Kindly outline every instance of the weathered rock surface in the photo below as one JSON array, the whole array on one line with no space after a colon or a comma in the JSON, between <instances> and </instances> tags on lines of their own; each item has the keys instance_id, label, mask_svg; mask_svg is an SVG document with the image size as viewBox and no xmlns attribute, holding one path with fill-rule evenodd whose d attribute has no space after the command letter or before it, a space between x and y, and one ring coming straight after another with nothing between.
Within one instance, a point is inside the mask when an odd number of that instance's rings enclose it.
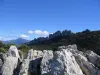
<instances>
[{"instance_id":1,"label":"weathered rock surface","mask_svg":"<svg viewBox=\"0 0 100 75\"><path fill-rule=\"evenodd\" d=\"M96 66L96 67L100 68L100 56L95 53L92 51L87 51L86 54L87 58L89 61L90 62Z\"/></svg>"},{"instance_id":2,"label":"weathered rock surface","mask_svg":"<svg viewBox=\"0 0 100 75\"><path fill-rule=\"evenodd\" d=\"M7 57L7 53L2 54L4 53L0 53L0 58L2 61L3 63Z\"/></svg>"},{"instance_id":3,"label":"weathered rock surface","mask_svg":"<svg viewBox=\"0 0 100 75\"><path fill-rule=\"evenodd\" d=\"M22 63L19 75L28 75L29 63L29 59L24 59L24 61Z\"/></svg>"},{"instance_id":4,"label":"weathered rock surface","mask_svg":"<svg viewBox=\"0 0 100 75\"><path fill-rule=\"evenodd\" d=\"M0 75L1 75L1 71L3 63L1 59L0 60Z\"/></svg>"},{"instance_id":5,"label":"weathered rock surface","mask_svg":"<svg viewBox=\"0 0 100 75\"><path fill-rule=\"evenodd\" d=\"M13 72L16 67L17 67L18 59L19 58L8 56L10 57L7 57L5 62L2 68L2 75L13 75Z\"/></svg>"},{"instance_id":6,"label":"weathered rock surface","mask_svg":"<svg viewBox=\"0 0 100 75\"><path fill-rule=\"evenodd\" d=\"M51 65L49 65L53 63L51 62L53 58L53 51L49 50L48 51L44 50L43 52L44 54L43 58L41 62L41 75L46 75L48 72L48 75L53 75L49 72L51 72Z\"/></svg>"},{"instance_id":7,"label":"weathered rock surface","mask_svg":"<svg viewBox=\"0 0 100 75\"><path fill-rule=\"evenodd\" d=\"M8 52L8 55L4 61L4 64L3 64L1 72L2 72L2 75L13 75L14 69L16 69L17 68L19 55L18 51L16 47L17 46L11 46Z\"/></svg>"},{"instance_id":8,"label":"weathered rock surface","mask_svg":"<svg viewBox=\"0 0 100 75\"><path fill-rule=\"evenodd\" d=\"M79 64L82 70L85 75L98 75L96 74L98 70L97 69L94 65L87 60L87 58L79 54L75 56L76 58L77 63Z\"/></svg>"},{"instance_id":9,"label":"weathered rock surface","mask_svg":"<svg viewBox=\"0 0 100 75\"><path fill-rule=\"evenodd\" d=\"M32 49L28 51L26 59L24 59L24 61L22 63L20 73L19 75L29 75L27 74L35 75L39 75L40 73L39 68L40 70L40 63L42 59L43 55L43 52L38 50L34 50Z\"/></svg>"},{"instance_id":10,"label":"weathered rock surface","mask_svg":"<svg viewBox=\"0 0 100 75\"><path fill-rule=\"evenodd\" d=\"M22 62L24 58L22 51L18 50L19 55L20 57L19 58L20 62Z\"/></svg>"},{"instance_id":11,"label":"weathered rock surface","mask_svg":"<svg viewBox=\"0 0 100 75\"><path fill-rule=\"evenodd\" d=\"M41 65L41 75L83 75L82 71L76 61L74 57L71 52L67 51L69 50L62 49L59 51L55 51L54 53L51 51L45 51L45 53L42 60Z\"/></svg>"},{"instance_id":12,"label":"weathered rock surface","mask_svg":"<svg viewBox=\"0 0 100 75\"><path fill-rule=\"evenodd\" d=\"M72 52L75 58L81 69L85 75L99 75L100 73L99 69L100 71L99 66L100 63L97 63L100 61L99 57L100 58L99 56L92 51L86 51L85 53L77 50L77 46L73 45L69 45L70 47L70 49L67 45L67 49L71 52ZM96 65L96 64L98 64L97 68ZM98 60L96 63L97 58ZM75 47L76 47L76 48L75 49Z\"/></svg>"},{"instance_id":13,"label":"weathered rock surface","mask_svg":"<svg viewBox=\"0 0 100 75\"><path fill-rule=\"evenodd\" d=\"M61 74L66 75L82 75L84 72L84 75L100 75L100 56L99 56L93 52L92 51L84 52L86 53L77 50L77 46L75 45L70 45L68 46L62 46L57 49L59 50L54 52L54 53L51 51L45 51L44 54L41 65L41 74L44 75L49 75L47 74L52 75L63 75Z\"/></svg>"},{"instance_id":14,"label":"weathered rock surface","mask_svg":"<svg viewBox=\"0 0 100 75\"><path fill-rule=\"evenodd\" d=\"M19 55L19 53L17 47L12 45L12 47L11 45L8 51L8 55L13 57L20 58Z\"/></svg>"},{"instance_id":15,"label":"weathered rock surface","mask_svg":"<svg viewBox=\"0 0 100 75\"><path fill-rule=\"evenodd\" d=\"M51 50L43 50L43 52L39 50L32 50L34 49L29 50L27 54L25 59L23 59L23 53L19 50L15 47L17 46L11 46L8 51L8 52L4 54L2 53L0 53L0 75L100 75L100 56L95 53L92 51L88 51L84 52L80 51L77 50L77 46L75 45L70 45L68 46L60 46L57 51L56 49L54 52Z\"/></svg>"}]
</instances>

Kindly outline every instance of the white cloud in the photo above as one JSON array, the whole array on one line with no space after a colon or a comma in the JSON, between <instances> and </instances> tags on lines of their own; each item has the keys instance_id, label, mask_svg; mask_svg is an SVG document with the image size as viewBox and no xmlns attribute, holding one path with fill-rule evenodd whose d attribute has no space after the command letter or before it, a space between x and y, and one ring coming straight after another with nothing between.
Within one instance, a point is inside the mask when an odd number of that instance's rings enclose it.
<instances>
[{"instance_id":1,"label":"white cloud","mask_svg":"<svg viewBox=\"0 0 100 75\"><path fill-rule=\"evenodd\" d=\"M49 34L49 32L47 31L35 30L34 33L35 34L42 36L48 36Z\"/></svg>"},{"instance_id":2,"label":"white cloud","mask_svg":"<svg viewBox=\"0 0 100 75\"><path fill-rule=\"evenodd\" d=\"M52 34L54 33L49 33Z\"/></svg>"},{"instance_id":3,"label":"white cloud","mask_svg":"<svg viewBox=\"0 0 100 75\"><path fill-rule=\"evenodd\" d=\"M0 37L0 40L2 40L2 37Z\"/></svg>"},{"instance_id":4,"label":"white cloud","mask_svg":"<svg viewBox=\"0 0 100 75\"><path fill-rule=\"evenodd\" d=\"M30 30L29 29L28 34L33 34L33 32L34 31Z\"/></svg>"},{"instance_id":5,"label":"white cloud","mask_svg":"<svg viewBox=\"0 0 100 75\"><path fill-rule=\"evenodd\" d=\"M3 38L1 37L0 37L1 40Z\"/></svg>"},{"instance_id":6,"label":"white cloud","mask_svg":"<svg viewBox=\"0 0 100 75\"><path fill-rule=\"evenodd\" d=\"M35 34L40 36L44 36L44 37L49 35L50 33L48 31L36 30L34 31L30 30L29 29L28 34Z\"/></svg>"},{"instance_id":7,"label":"white cloud","mask_svg":"<svg viewBox=\"0 0 100 75\"><path fill-rule=\"evenodd\" d=\"M20 38L28 38L30 37L24 34L22 34L21 33Z\"/></svg>"}]
</instances>

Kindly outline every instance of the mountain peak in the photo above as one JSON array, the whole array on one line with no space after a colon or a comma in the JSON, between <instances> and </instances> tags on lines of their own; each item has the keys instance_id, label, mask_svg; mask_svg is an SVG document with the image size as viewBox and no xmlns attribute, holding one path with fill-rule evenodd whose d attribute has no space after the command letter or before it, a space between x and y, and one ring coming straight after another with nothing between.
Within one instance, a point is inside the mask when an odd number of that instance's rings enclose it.
<instances>
[{"instance_id":1,"label":"mountain peak","mask_svg":"<svg viewBox=\"0 0 100 75\"><path fill-rule=\"evenodd\" d=\"M5 44L18 44L18 45L26 43L30 41L31 40L24 39L22 38L18 38L13 40L4 41Z\"/></svg>"}]
</instances>

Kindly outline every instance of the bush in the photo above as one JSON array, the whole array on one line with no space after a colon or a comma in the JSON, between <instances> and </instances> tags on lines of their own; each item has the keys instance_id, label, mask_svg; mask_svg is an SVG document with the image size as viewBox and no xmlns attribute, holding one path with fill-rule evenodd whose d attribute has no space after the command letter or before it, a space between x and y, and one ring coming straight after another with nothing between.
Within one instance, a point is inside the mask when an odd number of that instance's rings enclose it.
<instances>
[{"instance_id":1,"label":"bush","mask_svg":"<svg viewBox=\"0 0 100 75\"><path fill-rule=\"evenodd\" d=\"M27 51L28 53L29 47L26 45L24 44L19 47L19 49L24 53L22 54L26 55Z\"/></svg>"},{"instance_id":2,"label":"bush","mask_svg":"<svg viewBox=\"0 0 100 75\"><path fill-rule=\"evenodd\" d=\"M0 48L0 52L4 53L8 51L3 48Z\"/></svg>"}]
</instances>

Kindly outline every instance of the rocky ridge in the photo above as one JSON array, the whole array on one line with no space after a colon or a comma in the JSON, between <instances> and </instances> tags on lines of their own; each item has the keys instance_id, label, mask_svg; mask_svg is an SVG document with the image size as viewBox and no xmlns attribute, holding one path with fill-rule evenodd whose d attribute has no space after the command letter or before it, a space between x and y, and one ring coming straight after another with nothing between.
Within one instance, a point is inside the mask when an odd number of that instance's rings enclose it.
<instances>
[{"instance_id":1,"label":"rocky ridge","mask_svg":"<svg viewBox=\"0 0 100 75\"><path fill-rule=\"evenodd\" d=\"M3 54L4 53L0 53L0 75L100 75L100 56L95 53L92 51L88 51L84 52L80 51L77 50L77 46L75 45L69 45L67 46L60 46L57 51L56 49L54 52L51 50L42 50L44 51L38 50L32 50L34 49L29 50L25 58L23 60L23 53L19 50L15 47L17 46L11 46L7 53Z\"/></svg>"}]
</instances>

